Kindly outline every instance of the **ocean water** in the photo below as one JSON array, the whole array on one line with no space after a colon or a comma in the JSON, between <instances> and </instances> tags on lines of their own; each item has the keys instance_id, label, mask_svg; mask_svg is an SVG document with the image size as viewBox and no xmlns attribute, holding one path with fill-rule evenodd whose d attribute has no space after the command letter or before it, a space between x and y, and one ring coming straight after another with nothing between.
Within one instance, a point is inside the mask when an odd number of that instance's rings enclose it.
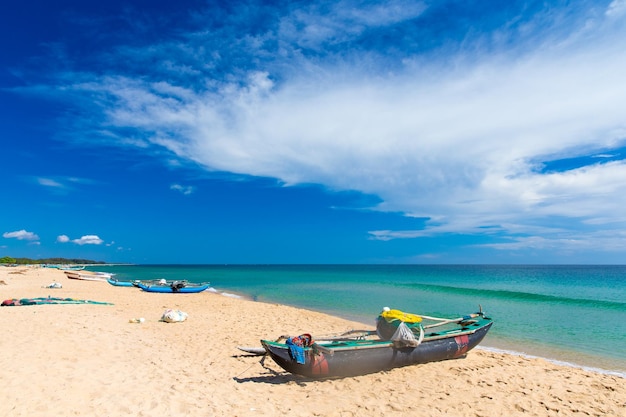
<instances>
[{"instance_id":1,"label":"ocean water","mask_svg":"<svg viewBox=\"0 0 626 417\"><path fill-rule=\"evenodd\" d=\"M478 311L479 305L496 322L480 347L534 356L626 376L626 266L464 265L132 265L128 266L97 266L89 269L116 273L119 279L186 279L192 282L210 281L215 290L226 295L236 295L260 301L285 304L327 313L373 326L376 316L385 306L409 312L440 317L455 317ZM276 329L276 334L283 334L290 329ZM260 334L259 338L275 336Z\"/></svg>"}]
</instances>

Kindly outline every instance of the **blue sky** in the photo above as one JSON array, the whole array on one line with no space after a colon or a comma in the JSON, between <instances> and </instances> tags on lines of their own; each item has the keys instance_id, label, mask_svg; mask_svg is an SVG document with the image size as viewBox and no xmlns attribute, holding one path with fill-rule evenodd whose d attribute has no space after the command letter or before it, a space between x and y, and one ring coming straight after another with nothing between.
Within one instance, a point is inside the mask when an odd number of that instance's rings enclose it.
<instances>
[{"instance_id":1,"label":"blue sky","mask_svg":"<svg viewBox=\"0 0 626 417\"><path fill-rule=\"evenodd\" d=\"M0 257L76 257L112 262L165 263L625 263L626 250L626 0L588 1L262 1L24 1L6 6L0 16L0 132L2 151L0 174L4 190L0 206Z\"/></svg>"}]
</instances>

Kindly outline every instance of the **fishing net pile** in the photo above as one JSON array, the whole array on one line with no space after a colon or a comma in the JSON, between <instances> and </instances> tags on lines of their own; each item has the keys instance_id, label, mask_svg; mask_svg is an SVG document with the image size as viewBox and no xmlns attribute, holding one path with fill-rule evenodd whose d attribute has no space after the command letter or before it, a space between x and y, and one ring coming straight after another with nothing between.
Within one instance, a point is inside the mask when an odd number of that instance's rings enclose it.
<instances>
[{"instance_id":1,"label":"fishing net pile","mask_svg":"<svg viewBox=\"0 0 626 417\"><path fill-rule=\"evenodd\" d=\"M381 339L393 341L396 346L401 347L417 347L422 341L424 333L421 324L422 318L417 315L396 310L385 307L377 318L376 329L378 335Z\"/></svg>"}]
</instances>

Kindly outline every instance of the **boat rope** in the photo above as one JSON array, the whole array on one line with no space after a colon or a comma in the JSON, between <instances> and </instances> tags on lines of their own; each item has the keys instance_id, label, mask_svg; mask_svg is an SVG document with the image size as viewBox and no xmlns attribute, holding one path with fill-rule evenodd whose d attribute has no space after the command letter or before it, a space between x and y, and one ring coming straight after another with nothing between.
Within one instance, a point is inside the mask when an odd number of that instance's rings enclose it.
<instances>
[{"instance_id":1,"label":"boat rope","mask_svg":"<svg viewBox=\"0 0 626 417\"><path fill-rule=\"evenodd\" d=\"M459 323L465 321L471 320L473 318L480 316L480 314L476 313L477 314L472 314L465 316L453 319L446 319L437 323L432 324L424 326L426 329L431 328L453 323Z\"/></svg>"},{"instance_id":2,"label":"boat rope","mask_svg":"<svg viewBox=\"0 0 626 417\"><path fill-rule=\"evenodd\" d=\"M419 327L420 333L417 342L417 346L419 346L422 342L424 338L425 333L424 328L424 327L420 322Z\"/></svg>"},{"instance_id":3,"label":"boat rope","mask_svg":"<svg viewBox=\"0 0 626 417\"><path fill-rule=\"evenodd\" d=\"M428 316L424 315L419 316L427 320L445 322L440 324L426 326L426 328L450 323L459 322L464 320L468 320L472 318L481 317L486 316L482 309L482 305L479 304L479 312L475 313L465 316L458 318L453 319Z\"/></svg>"}]
</instances>

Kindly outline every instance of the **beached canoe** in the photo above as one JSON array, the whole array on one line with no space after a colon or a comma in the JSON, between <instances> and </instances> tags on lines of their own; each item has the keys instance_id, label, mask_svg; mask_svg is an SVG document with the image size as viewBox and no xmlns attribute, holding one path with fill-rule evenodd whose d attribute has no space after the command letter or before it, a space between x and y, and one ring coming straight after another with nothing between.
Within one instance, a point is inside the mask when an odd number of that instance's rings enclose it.
<instances>
[{"instance_id":1,"label":"beached canoe","mask_svg":"<svg viewBox=\"0 0 626 417\"><path fill-rule=\"evenodd\" d=\"M81 271L85 269L85 266L63 266L57 265L59 266L47 266L56 268L60 270L67 271Z\"/></svg>"},{"instance_id":2,"label":"beached canoe","mask_svg":"<svg viewBox=\"0 0 626 417\"><path fill-rule=\"evenodd\" d=\"M136 285L144 291L159 293L196 293L201 292L210 287L210 283L190 283L186 281L172 281L165 284L157 283L138 282Z\"/></svg>"},{"instance_id":3,"label":"beached canoe","mask_svg":"<svg viewBox=\"0 0 626 417\"><path fill-rule=\"evenodd\" d=\"M134 281L122 281L112 277L107 279L108 283L114 286L127 287L132 287L136 286Z\"/></svg>"},{"instance_id":4,"label":"beached canoe","mask_svg":"<svg viewBox=\"0 0 626 417\"><path fill-rule=\"evenodd\" d=\"M79 271L63 271L68 278L73 279L93 281L100 281L105 282L112 277L112 274L101 272Z\"/></svg>"},{"instance_id":5,"label":"beached canoe","mask_svg":"<svg viewBox=\"0 0 626 417\"><path fill-rule=\"evenodd\" d=\"M400 320L384 320L379 316L376 331L355 331L345 335L317 340L307 334L294 337L282 337L277 341L261 340L262 345L271 358L281 367L291 373L312 378L345 377L373 373L399 367L462 357L481 342L493 324L492 320L481 312L455 319L444 319L429 317L422 322L404 322Z\"/></svg>"}]
</instances>

